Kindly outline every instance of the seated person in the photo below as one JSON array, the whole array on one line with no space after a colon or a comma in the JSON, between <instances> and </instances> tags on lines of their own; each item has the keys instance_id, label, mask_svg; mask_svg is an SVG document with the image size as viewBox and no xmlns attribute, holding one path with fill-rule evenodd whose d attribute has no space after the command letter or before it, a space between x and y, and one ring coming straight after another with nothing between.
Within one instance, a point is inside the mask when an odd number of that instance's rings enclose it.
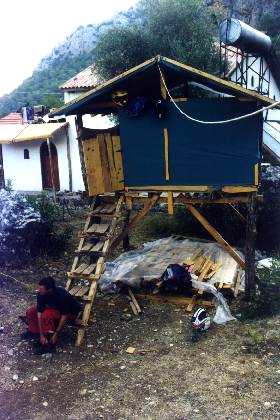
<instances>
[{"instance_id":1,"label":"seated person","mask_svg":"<svg viewBox=\"0 0 280 420\"><path fill-rule=\"evenodd\" d=\"M39 282L37 297L37 305L29 308L26 313L26 317L20 317L20 319L26 322L28 326L27 331L21 336L24 339L40 338L40 342L41 346L53 346L57 343L59 334L67 321L75 321L81 311L81 307L79 303L68 291L61 287L56 286L55 281L52 277L41 278Z\"/></svg>"}]
</instances>

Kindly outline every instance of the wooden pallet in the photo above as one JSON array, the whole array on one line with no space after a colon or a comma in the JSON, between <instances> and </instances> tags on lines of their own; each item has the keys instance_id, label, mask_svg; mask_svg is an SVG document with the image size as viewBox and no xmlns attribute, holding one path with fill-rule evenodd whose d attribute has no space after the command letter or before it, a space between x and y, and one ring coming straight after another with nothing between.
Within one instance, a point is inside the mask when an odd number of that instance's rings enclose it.
<instances>
[{"instance_id":1,"label":"wooden pallet","mask_svg":"<svg viewBox=\"0 0 280 420\"><path fill-rule=\"evenodd\" d=\"M79 327L76 340L76 345L80 346L84 338L86 328L88 324L93 304L97 289L97 283L104 271L105 267L105 258L111 246L123 203L124 197L122 196L114 203L104 203L97 206L93 205L92 211L88 214L83 231L80 235L80 239L78 247L76 250L71 270L68 274L68 279L66 287L72 295L84 302L84 306L81 325Z\"/></svg>"}]
</instances>

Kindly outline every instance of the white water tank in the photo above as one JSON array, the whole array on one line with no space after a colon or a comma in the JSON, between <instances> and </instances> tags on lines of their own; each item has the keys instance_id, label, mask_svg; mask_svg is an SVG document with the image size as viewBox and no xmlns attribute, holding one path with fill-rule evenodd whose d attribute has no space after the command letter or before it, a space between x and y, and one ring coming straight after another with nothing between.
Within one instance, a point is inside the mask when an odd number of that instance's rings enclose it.
<instances>
[{"instance_id":1,"label":"white water tank","mask_svg":"<svg viewBox=\"0 0 280 420\"><path fill-rule=\"evenodd\" d=\"M267 55L271 52L272 44L270 37L245 23L237 19L230 18L224 20L220 23L219 28L220 39L223 43L227 45L232 46L239 48L245 52L257 55Z\"/></svg>"}]
</instances>

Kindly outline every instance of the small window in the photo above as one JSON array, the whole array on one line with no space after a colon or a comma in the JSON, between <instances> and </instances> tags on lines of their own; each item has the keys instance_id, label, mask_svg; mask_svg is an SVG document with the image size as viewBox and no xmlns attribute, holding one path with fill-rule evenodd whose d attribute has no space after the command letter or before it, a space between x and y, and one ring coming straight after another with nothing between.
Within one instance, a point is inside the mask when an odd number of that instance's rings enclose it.
<instances>
[{"instance_id":1,"label":"small window","mask_svg":"<svg viewBox=\"0 0 280 420\"><path fill-rule=\"evenodd\" d=\"M251 85L253 88L255 83L254 76L251 76Z\"/></svg>"},{"instance_id":2,"label":"small window","mask_svg":"<svg viewBox=\"0 0 280 420\"><path fill-rule=\"evenodd\" d=\"M24 149L24 159L30 159L30 154L28 149Z\"/></svg>"},{"instance_id":3,"label":"small window","mask_svg":"<svg viewBox=\"0 0 280 420\"><path fill-rule=\"evenodd\" d=\"M273 98L275 101L276 99L276 95L274 93Z\"/></svg>"}]
</instances>

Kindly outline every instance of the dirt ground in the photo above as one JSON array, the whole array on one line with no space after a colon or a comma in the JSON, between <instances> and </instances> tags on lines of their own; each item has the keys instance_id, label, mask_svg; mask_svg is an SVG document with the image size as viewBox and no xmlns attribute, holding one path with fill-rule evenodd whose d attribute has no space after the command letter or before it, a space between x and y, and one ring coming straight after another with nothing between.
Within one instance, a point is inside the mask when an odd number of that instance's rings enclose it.
<instances>
[{"instance_id":1,"label":"dirt ground","mask_svg":"<svg viewBox=\"0 0 280 420\"><path fill-rule=\"evenodd\" d=\"M55 261L41 262L40 268L14 271L8 273L24 284L18 283L0 275L0 323L5 329L0 335L0 419L55 419L221 419L280 419L280 317L246 323L234 320L223 327L213 326L197 344L190 341L190 317L183 307L167 304L152 304L145 300L139 301L143 311L139 318L130 315L129 304L125 296L100 298L96 300L93 324L89 327L85 345L78 349L74 347L74 331L70 327L64 331L61 345L51 359L34 355L30 343L21 341L19 335L23 328L17 319L34 300L36 279L51 272L63 285L71 256L66 254L65 258ZM131 346L137 349L134 354L127 354L126 349ZM238 305L232 310L238 313Z\"/></svg>"}]
</instances>

